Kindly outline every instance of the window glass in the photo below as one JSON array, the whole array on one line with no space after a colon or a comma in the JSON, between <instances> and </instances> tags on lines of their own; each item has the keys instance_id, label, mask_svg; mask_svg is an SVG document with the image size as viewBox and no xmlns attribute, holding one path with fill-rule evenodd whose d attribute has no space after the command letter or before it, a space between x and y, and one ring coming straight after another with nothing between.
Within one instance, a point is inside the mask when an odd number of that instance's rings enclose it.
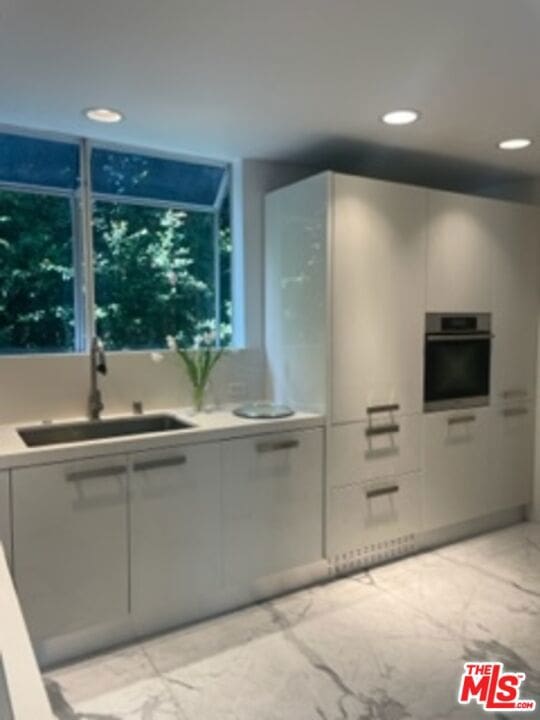
<instances>
[{"instance_id":1,"label":"window glass","mask_svg":"<svg viewBox=\"0 0 540 720\"><path fill-rule=\"evenodd\" d=\"M74 351L74 303L72 241L72 219L71 204L68 198L35 193L0 190L0 352L5 353Z\"/></svg>"},{"instance_id":2,"label":"window glass","mask_svg":"<svg viewBox=\"0 0 540 720\"><path fill-rule=\"evenodd\" d=\"M95 288L97 331L107 348L118 349L163 348L168 334L178 336L183 345L191 346L202 331L215 325L216 297L215 292L214 218L212 213L148 207L139 205L96 201L94 208L94 242Z\"/></svg>"},{"instance_id":3,"label":"window glass","mask_svg":"<svg viewBox=\"0 0 540 720\"><path fill-rule=\"evenodd\" d=\"M177 160L99 147L91 148L89 167L82 167L92 180L89 189L79 190L80 162L87 163L88 153L81 153L82 141L64 142L0 132L0 353L61 352L87 350L93 325L109 350L165 348L167 335L174 335L186 347L192 346L203 333L214 331L216 343L229 344L232 336L231 267L232 246L229 213L229 167L220 163ZM84 287L86 277L95 283L95 306L87 306ZM84 222L86 202L90 204L93 220L91 228ZM94 267L84 268L84 258L94 255Z\"/></svg>"},{"instance_id":4,"label":"window glass","mask_svg":"<svg viewBox=\"0 0 540 720\"><path fill-rule=\"evenodd\" d=\"M73 190L78 186L79 164L79 147L77 143L60 142L28 137L14 134L0 133L0 182L4 182L35 186Z\"/></svg>"},{"instance_id":5,"label":"window glass","mask_svg":"<svg viewBox=\"0 0 540 720\"><path fill-rule=\"evenodd\" d=\"M226 167L217 165L193 163L139 154L121 152L96 147L92 152L92 185L94 193L166 201L173 203L213 207L217 199L220 188L226 172Z\"/></svg>"},{"instance_id":6,"label":"window glass","mask_svg":"<svg viewBox=\"0 0 540 720\"><path fill-rule=\"evenodd\" d=\"M232 342L232 335L233 331L232 322L232 253L233 249L230 216L230 198L228 195L223 204L219 220L219 245L220 301L219 309L220 315L220 341L221 345L230 345Z\"/></svg>"}]
</instances>

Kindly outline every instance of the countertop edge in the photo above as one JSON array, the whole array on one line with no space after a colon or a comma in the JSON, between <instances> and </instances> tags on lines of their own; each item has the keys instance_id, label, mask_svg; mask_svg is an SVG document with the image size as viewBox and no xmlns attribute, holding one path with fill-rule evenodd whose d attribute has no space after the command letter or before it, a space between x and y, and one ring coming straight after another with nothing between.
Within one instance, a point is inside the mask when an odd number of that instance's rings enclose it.
<instances>
[{"instance_id":1,"label":"countertop edge","mask_svg":"<svg viewBox=\"0 0 540 720\"><path fill-rule=\"evenodd\" d=\"M303 430L325 426L325 417L319 414L300 412L286 418L270 419L244 419L236 416L229 410L222 409L193 415L181 410L171 408L144 413L148 416L163 413L170 414L195 425L188 429L151 434L111 438L99 440L32 448L26 447L17 433L17 428L38 424L30 422L0 426L0 471L24 467L98 458L102 457L135 453L183 446L245 438L258 435ZM105 417L114 418L118 415L109 415ZM57 421L64 424L66 418Z\"/></svg>"}]
</instances>

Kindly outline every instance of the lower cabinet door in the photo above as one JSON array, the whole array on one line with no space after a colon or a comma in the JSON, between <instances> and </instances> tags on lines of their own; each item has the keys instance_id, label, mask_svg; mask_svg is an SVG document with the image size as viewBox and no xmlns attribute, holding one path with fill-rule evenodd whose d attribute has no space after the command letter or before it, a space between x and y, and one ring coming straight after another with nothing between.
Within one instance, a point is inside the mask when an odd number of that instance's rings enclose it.
<instances>
[{"instance_id":1,"label":"lower cabinet door","mask_svg":"<svg viewBox=\"0 0 540 720\"><path fill-rule=\"evenodd\" d=\"M475 409L433 413L425 415L425 463L424 514L425 528L430 530L465 521L490 513L489 495L491 491L490 462L490 408L473 408Z\"/></svg>"},{"instance_id":2,"label":"lower cabinet door","mask_svg":"<svg viewBox=\"0 0 540 720\"><path fill-rule=\"evenodd\" d=\"M261 577L314 562L322 559L322 492L323 434L320 428L298 432L262 435L252 438L227 441L222 444L225 575L227 584L249 583Z\"/></svg>"},{"instance_id":3,"label":"lower cabinet door","mask_svg":"<svg viewBox=\"0 0 540 720\"><path fill-rule=\"evenodd\" d=\"M490 454L491 470L490 491L488 497L491 510L495 511L514 507L528 503L531 499L534 469L534 412L532 404L527 402L505 407L493 407L492 412L492 425Z\"/></svg>"},{"instance_id":4,"label":"lower cabinet door","mask_svg":"<svg viewBox=\"0 0 540 720\"><path fill-rule=\"evenodd\" d=\"M125 456L112 456L97 460L59 464L12 470L14 540L14 572L17 590L32 637L38 639L61 635L128 616L128 600L127 464Z\"/></svg>"},{"instance_id":5,"label":"lower cabinet door","mask_svg":"<svg viewBox=\"0 0 540 720\"><path fill-rule=\"evenodd\" d=\"M9 471L0 471L0 543L2 544L7 561L10 563L11 555L11 533L10 510L9 479Z\"/></svg>"},{"instance_id":6,"label":"lower cabinet door","mask_svg":"<svg viewBox=\"0 0 540 720\"><path fill-rule=\"evenodd\" d=\"M421 503L421 476L417 472L403 476L374 480L361 484L355 484L330 489L329 496L327 538L327 554L330 561L339 562L338 556L361 558L376 554L377 549L374 544L384 543L388 554L378 559L391 558L390 549L393 555L401 554L402 546L410 544L410 536L422 530Z\"/></svg>"},{"instance_id":7,"label":"lower cabinet door","mask_svg":"<svg viewBox=\"0 0 540 720\"><path fill-rule=\"evenodd\" d=\"M130 474L131 529L131 569L132 609L135 617L143 623L155 626L181 622L204 612L205 606L212 601L221 584L221 525L220 447L218 442L135 454L131 455Z\"/></svg>"}]
</instances>

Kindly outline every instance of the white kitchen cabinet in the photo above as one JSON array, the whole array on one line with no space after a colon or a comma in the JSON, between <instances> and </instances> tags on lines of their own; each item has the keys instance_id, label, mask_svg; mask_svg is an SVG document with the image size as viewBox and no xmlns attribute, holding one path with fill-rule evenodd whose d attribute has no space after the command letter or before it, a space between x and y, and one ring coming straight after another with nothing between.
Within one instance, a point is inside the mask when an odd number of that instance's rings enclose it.
<instances>
[{"instance_id":1,"label":"white kitchen cabinet","mask_svg":"<svg viewBox=\"0 0 540 720\"><path fill-rule=\"evenodd\" d=\"M492 305L491 252L493 242L494 218L498 203L488 199L438 191L429 191L427 225L428 239L427 262L427 312L468 312L472 313L491 312Z\"/></svg>"},{"instance_id":2,"label":"white kitchen cabinet","mask_svg":"<svg viewBox=\"0 0 540 720\"><path fill-rule=\"evenodd\" d=\"M365 482L370 479L407 474L418 471L421 466L421 449L422 415L414 415L395 418L392 413L376 414L370 421L341 425L333 425L328 432L328 470L327 481L330 488Z\"/></svg>"},{"instance_id":3,"label":"white kitchen cabinet","mask_svg":"<svg viewBox=\"0 0 540 720\"><path fill-rule=\"evenodd\" d=\"M495 407L491 408L490 479L490 489L486 500L493 511L514 507L528 503L531 499L534 468L534 408L531 402L511 403L504 407Z\"/></svg>"},{"instance_id":4,"label":"white kitchen cabinet","mask_svg":"<svg viewBox=\"0 0 540 720\"><path fill-rule=\"evenodd\" d=\"M150 627L180 622L204 613L205 605L213 599L221 584L221 506L220 447L218 442L198 445L172 448L134 454L130 458L131 565L132 609L137 620Z\"/></svg>"},{"instance_id":5,"label":"white kitchen cabinet","mask_svg":"<svg viewBox=\"0 0 540 720\"><path fill-rule=\"evenodd\" d=\"M373 561L381 560L401 554L411 543L411 536L422 530L422 494L421 479L418 472L402 476L372 480L365 483L353 483L347 486L331 488L328 497L328 531L327 555L332 562L337 565L343 560L362 561L369 557Z\"/></svg>"},{"instance_id":6,"label":"white kitchen cabinet","mask_svg":"<svg viewBox=\"0 0 540 720\"><path fill-rule=\"evenodd\" d=\"M427 193L424 189L348 176L335 175L334 182L332 265L332 376L331 380L332 418L335 423L367 419L367 407L397 403L400 414L420 413L422 408L422 361L425 303L426 213Z\"/></svg>"},{"instance_id":7,"label":"white kitchen cabinet","mask_svg":"<svg viewBox=\"0 0 540 720\"><path fill-rule=\"evenodd\" d=\"M527 207L506 203L498 203L493 210L494 228L492 247L493 286L492 293L493 299L492 396L495 403L500 403L510 399L532 398L535 392L536 376L536 355L538 298L537 267L540 236L540 215L537 208Z\"/></svg>"},{"instance_id":8,"label":"white kitchen cabinet","mask_svg":"<svg viewBox=\"0 0 540 720\"><path fill-rule=\"evenodd\" d=\"M6 557L9 564L11 556L11 529L10 506L9 471L0 471L0 542L3 546Z\"/></svg>"},{"instance_id":9,"label":"white kitchen cabinet","mask_svg":"<svg viewBox=\"0 0 540 720\"><path fill-rule=\"evenodd\" d=\"M259 578L321 560L322 556L322 490L323 434L321 428L302 431L260 435L256 437L226 441L222 444L223 518L224 579L227 585L249 585Z\"/></svg>"},{"instance_id":10,"label":"white kitchen cabinet","mask_svg":"<svg viewBox=\"0 0 540 720\"><path fill-rule=\"evenodd\" d=\"M128 548L127 461L125 456L120 455L93 460L60 463L12 470L14 541L14 574L18 593L32 637L38 639L56 636L122 618L128 611Z\"/></svg>"},{"instance_id":11,"label":"white kitchen cabinet","mask_svg":"<svg viewBox=\"0 0 540 720\"><path fill-rule=\"evenodd\" d=\"M314 412L324 412L326 400L327 340L327 235L330 206L327 202L330 184L330 173L324 173L289 187L286 192L276 192L268 196L265 214L266 241L265 246L265 270L269 280L265 285L265 307L266 351L268 366L268 398Z\"/></svg>"},{"instance_id":12,"label":"white kitchen cabinet","mask_svg":"<svg viewBox=\"0 0 540 720\"><path fill-rule=\"evenodd\" d=\"M426 529L432 529L461 522L489 513L489 496L491 489L490 462L489 458L491 425L490 420L490 407L468 410L431 413L425 416L425 472L424 495L424 520Z\"/></svg>"}]
</instances>

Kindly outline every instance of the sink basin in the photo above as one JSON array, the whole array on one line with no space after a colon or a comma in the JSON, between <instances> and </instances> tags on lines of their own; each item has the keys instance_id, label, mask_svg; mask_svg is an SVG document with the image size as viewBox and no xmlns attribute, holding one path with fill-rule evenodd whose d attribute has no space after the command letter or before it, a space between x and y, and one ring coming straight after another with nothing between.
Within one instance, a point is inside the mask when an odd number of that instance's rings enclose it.
<instances>
[{"instance_id":1,"label":"sink basin","mask_svg":"<svg viewBox=\"0 0 540 720\"><path fill-rule=\"evenodd\" d=\"M73 443L140 434L167 432L176 431L191 428L192 425L171 415L165 414L158 415L133 416L95 421L81 421L70 423L62 423L47 425L42 425L16 429L19 435L28 447L35 447L69 443Z\"/></svg>"}]
</instances>

